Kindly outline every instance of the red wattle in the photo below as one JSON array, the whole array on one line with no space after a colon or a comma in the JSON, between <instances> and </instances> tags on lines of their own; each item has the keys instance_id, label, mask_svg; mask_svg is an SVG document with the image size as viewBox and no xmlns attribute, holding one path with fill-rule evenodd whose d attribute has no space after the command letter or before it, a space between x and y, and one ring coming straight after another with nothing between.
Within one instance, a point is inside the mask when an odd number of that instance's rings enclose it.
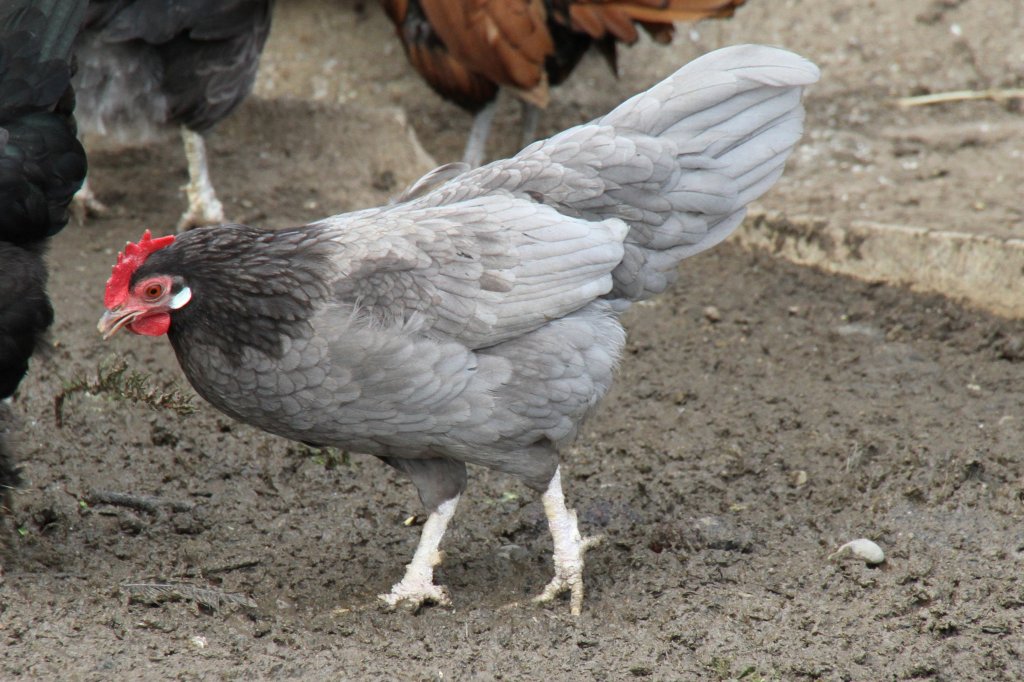
<instances>
[{"instance_id":1,"label":"red wattle","mask_svg":"<svg viewBox=\"0 0 1024 682\"><path fill-rule=\"evenodd\" d=\"M158 336L166 334L169 329L170 323L170 313L162 312L143 316L127 326L134 333L142 335Z\"/></svg>"}]
</instances>

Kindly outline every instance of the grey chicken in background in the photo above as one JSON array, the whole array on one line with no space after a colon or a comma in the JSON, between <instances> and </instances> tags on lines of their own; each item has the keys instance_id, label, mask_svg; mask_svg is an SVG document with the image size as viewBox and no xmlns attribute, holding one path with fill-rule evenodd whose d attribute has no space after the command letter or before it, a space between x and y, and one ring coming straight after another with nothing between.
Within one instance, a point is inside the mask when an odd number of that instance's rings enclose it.
<instances>
[{"instance_id":1,"label":"grey chicken in background","mask_svg":"<svg viewBox=\"0 0 1024 682\"><path fill-rule=\"evenodd\" d=\"M819 78L815 65L782 49L749 45L726 48L701 57L603 117L531 145L515 156L474 170L445 166L424 178L394 205L331 217L302 227L271 232L240 225L213 227L127 245L107 284L100 330L107 338L122 327L140 335L168 335L186 377L205 400L237 419L290 439L376 455L411 478L430 514L406 576L381 598L389 604L450 603L446 591L432 581L440 542L466 484L467 462L518 476L541 496L554 541L555 575L538 600L569 591L574 615L582 608L584 553L589 545L563 497L558 456L607 392L626 337L617 314L631 303L665 291L680 261L720 242L742 221L748 204L772 187L803 130L802 89Z\"/></svg>"},{"instance_id":2,"label":"grey chicken in background","mask_svg":"<svg viewBox=\"0 0 1024 682\"><path fill-rule=\"evenodd\" d=\"M262 50L269 33L273 0L92 0L75 50L80 64L75 80L80 125L86 135L103 135L122 145L145 144L172 130L180 129L188 161L189 181L186 187L189 205L178 224L179 231L199 225L224 223L224 211L210 180L203 134L232 112L252 90ZM87 211L102 212L104 207L87 187L79 198Z\"/></svg>"},{"instance_id":3,"label":"grey chicken in background","mask_svg":"<svg viewBox=\"0 0 1024 682\"><path fill-rule=\"evenodd\" d=\"M44 258L47 241L66 226L69 206L86 173L86 154L76 136L73 90L70 86L72 68L71 47L85 12L86 0L19 0L0 4L0 402L0 490L0 506L9 507L9 493L20 479L5 436L12 413L7 401L18 387L53 320L53 309L46 291L47 269Z\"/></svg>"}]
</instances>

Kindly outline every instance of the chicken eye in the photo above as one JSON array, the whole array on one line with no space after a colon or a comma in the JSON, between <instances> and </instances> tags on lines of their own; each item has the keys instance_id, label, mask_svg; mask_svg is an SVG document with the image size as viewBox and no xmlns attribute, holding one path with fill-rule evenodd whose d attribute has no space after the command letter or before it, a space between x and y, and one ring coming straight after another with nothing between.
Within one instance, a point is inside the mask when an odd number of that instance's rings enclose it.
<instances>
[{"instance_id":1,"label":"chicken eye","mask_svg":"<svg viewBox=\"0 0 1024 682\"><path fill-rule=\"evenodd\" d=\"M145 286L144 291L144 296L148 299L157 299L163 294L164 288L162 284L154 282Z\"/></svg>"}]
</instances>

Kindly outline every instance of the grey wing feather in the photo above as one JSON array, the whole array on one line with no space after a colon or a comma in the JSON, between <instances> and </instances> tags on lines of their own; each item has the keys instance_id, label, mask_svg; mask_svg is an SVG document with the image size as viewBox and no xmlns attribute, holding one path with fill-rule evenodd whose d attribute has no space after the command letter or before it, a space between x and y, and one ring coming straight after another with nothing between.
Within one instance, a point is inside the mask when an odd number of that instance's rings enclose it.
<instances>
[{"instance_id":1,"label":"grey wing feather","mask_svg":"<svg viewBox=\"0 0 1024 682\"><path fill-rule=\"evenodd\" d=\"M516 337L581 308L612 289L611 273L621 260L627 226L620 220L574 220L543 204L499 192L439 206L410 204L333 218L318 223L335 231L335 241L341 245L336 262L340 276L335 284L335 294L385 325L412 325L423 332L459 342L470 348L488 347Z\"/></svg>"},{"instance_id":2,"label":"grey wing feather","mask_svg":"<svg viewBox=\"0 0 1024 682\"><path fill-rule=\"evenodd\" d=\"M336 294L382 324L414 325L418 330L480 349L518 337L582 308L598 298L638 300L666 289L680 260L721 242L742 220L747 204L775 183L803 128L802 87L818 79L817 67L801 57L777 48L750 45L726 48L697 59L660 84L632 98L606 116L527 147L515 157L462 173L451 166L427 177L407 194L409 200L391 207L326 219L318 224L332 230L339 249Z\"/></svg>"},{"instance_id":3,"label":"grey wing feather","mask_svg":"<svg viewBox=\"0 0 1024 682\"><path fill-rule=\"evenodd\" d=\"M461 162L451 162L440 166L428 172L409 186L396 198L394 203L400 203L413 200L431 191L442 184L470 169L468 164Z\"/></svg>"}]
</instances>

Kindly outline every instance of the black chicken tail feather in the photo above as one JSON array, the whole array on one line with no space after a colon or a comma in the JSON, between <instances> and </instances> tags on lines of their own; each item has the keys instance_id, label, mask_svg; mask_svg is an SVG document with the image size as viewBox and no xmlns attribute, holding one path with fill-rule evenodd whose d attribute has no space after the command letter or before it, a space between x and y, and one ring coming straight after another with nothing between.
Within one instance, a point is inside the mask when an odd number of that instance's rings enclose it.
<instances>
[{"instance_id":1,"label":"black chicken tail feather","mask_svg":"<svg viewBox=\"0 0 1024 682\"><path fill-rule=\"evenodd\" d=\"M68 220L68 204L84 180L86 169L85 153L76 136L77 132L73 116L74 96L70 86L72 45L85 14L87 0L16 0L0 9L0 240L23 246L41 241L61 230Z\"/></svg>"},{"instance_id":2,"label":"black chicken tail feather","mask_svg":"<svg viewBox=\"0 0 1024 682\"><path fill-rule=\"evenodd\" d=\"M55 60L68 62L73 44L86 13L88 0L14 0L4 9L0 18L0 31L5 37L18 31L28 31L34 35L38 46L38 58L40 62Z\"/></svg>"}]
</instances>

